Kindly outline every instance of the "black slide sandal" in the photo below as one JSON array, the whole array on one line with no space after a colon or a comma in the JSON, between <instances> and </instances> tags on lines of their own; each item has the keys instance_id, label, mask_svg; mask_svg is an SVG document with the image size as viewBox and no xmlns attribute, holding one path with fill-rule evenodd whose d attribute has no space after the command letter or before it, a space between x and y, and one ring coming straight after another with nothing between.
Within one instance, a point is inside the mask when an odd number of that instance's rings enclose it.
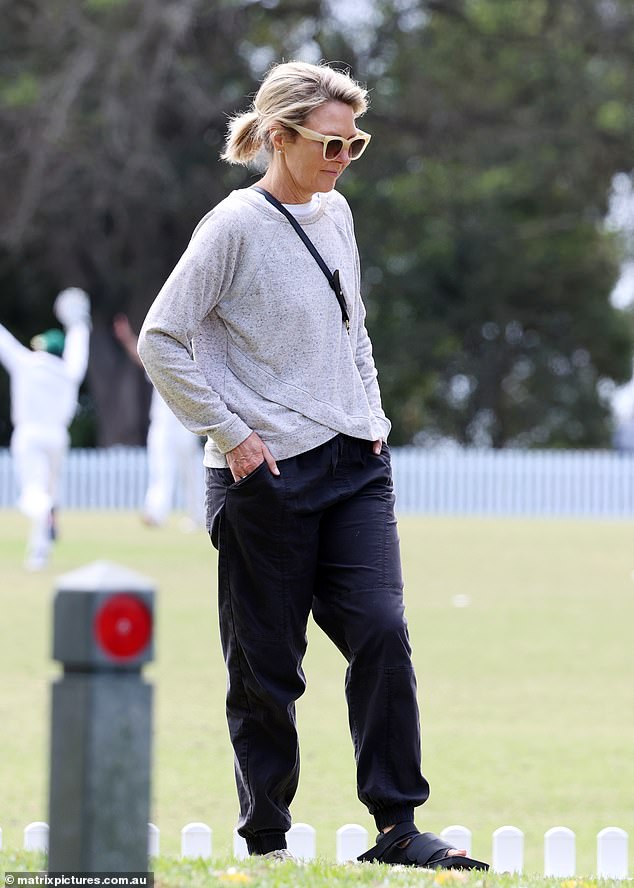
<instances>
[{"instance_id":1,"label":"black slide sandal","mask_svg":"<svg viewBox=\"0 0 634 888\"><path fill-rule=\"evenodd\" d=\"M423 868L435 868L477 870L489 870L488 864L466 856L447 856L447 851L454 849L442 839L432 833L420 833L412 822L398 824L388 832L377 835L376 845L357 858L362 862L378 862L394 865L416 866ZM404 842L408 842L407 847L398 847Z\"/></svg>"}]
</instances>

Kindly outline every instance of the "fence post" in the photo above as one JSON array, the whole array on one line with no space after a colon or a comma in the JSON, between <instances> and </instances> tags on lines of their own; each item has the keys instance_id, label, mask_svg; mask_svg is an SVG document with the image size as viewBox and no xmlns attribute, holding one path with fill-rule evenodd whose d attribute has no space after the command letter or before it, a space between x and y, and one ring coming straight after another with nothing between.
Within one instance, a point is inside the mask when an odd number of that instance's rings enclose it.
<instances>
[{"instance_id":1,"label":"fence post","mask_svg":"<svg viewBox=\"0 0 634 888\"><path fill-rule=\"evenodd\" d=\"M315 858L316 854L316 830L311 826L304 823L295 823L287 833L287 845L292 854L299 859L306 860L311 860Z\"/></svg>"},{"instance_id":2,"label":"fence post","mask_svg":"<svg viewBox=\"0 0 634 888\"><path fill-rule=\"evenodd\" d=\"M466 850L468 857L471 853L472 845L472 832L467 828L460 825L454 825L444 828L440 834L443 839L457 849L462 849Z\"/></svg>"},{"instance_id":3,"label":"fence post","mask_svg":"<svg viewBox=\"0 0 634 888\"><path fill-rule=\"evenodd\" d=\"M521 874L523 869L524 847L524 835L521 830L513 826L504 826L495 830L493 834L492 859L492 868L494 872L505 872Z\"/></svg>"},{"instance_id":4,"label":"fence post","mask_svg":"<svg viewBox=\"0 0 634 888\"><path fill-rule=\"evenodd\" d=\"M152 688L141 679L141 667L153 654L153 610L154 592L150 580L109 562L96 562L59 578L54 599L53 657L64 665L63 675L53 683L49 805L51 829L49 871L74 872L147 872L148 844Z\"/></svg>"},{"instance_id":5,"label":"fence post","mask_svg":"<svg viewBox=\"0 0 634 888\"><path fill-rule=\"evenodd\" d=\"M246 840L238 833L237 826L233 831L233 848L234 856L239 860L246 859L249 855Z\"/></svg>"},{"instance_id":6,"label":"fence post","mask_svg":"<svg viewBox=\"0 0 634 888\"><path fill-rule=\"evenodd\" d=\"M544 876L549 877L569 877L574 875L576 866L575 835L573 831L565 827L553 827L545 833L544 842Z\"/></svg>"},{"instance_id":7,"label":"fence post","mask_svg":"<svg viewBox=\"0 0 634 888\"><path fill-rule=\"evenodd\" d=\"M627 878L628 870L628 834L622 829L615 827L610 827L599 831L597 838L597 874L598 878L621 879Z\"/></svg>"},{"instance_id":8,"label":"fence post","mask_svg":"<svg viewBox=\"0 0 634 888\"><path fill-rule=\"evenodd\" d=\"M46 822L36 821L27 825L24 831L24 849L30 851L35 851L48 852L49 846L49 826Z\"/></svg>"},{"instance_id":9,"label":"fence post","mask_svg":"<svg viewBox=\"0 0 634 888\"><path fill-rule=\"evenodd\" d=\"M211 858L212 854L212 829L207 825L200 822L193 822L187 824L181 831L181 857L188 858Z\"/></svg>"},{"instance_id":10,"label":"fence post","mask_svg":"<svg viewBox=\"0 0 634 888\"><path fill-rule=\"evenodd\" d=\"M368 849L368 833L366 829L359 825L355 824L345 824L336 831L336 857L337 863L344 863L348 861L355 860Z\"/></svg>"}]
</instances>

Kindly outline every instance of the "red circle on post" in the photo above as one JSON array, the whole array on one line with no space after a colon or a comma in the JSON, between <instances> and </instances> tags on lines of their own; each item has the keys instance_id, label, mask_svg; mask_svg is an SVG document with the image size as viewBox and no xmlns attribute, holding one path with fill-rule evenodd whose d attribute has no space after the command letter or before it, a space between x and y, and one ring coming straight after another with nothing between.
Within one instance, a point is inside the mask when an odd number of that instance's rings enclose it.
<instances>
[{"instance_id":1,"label":"red circle on post","mask_svg":"<svg viewBox=\"0 0 634 888\"><path fill-rule=\"evenodd\" d=\"M130 594L117 594L106 601L96 613L94 626L96 639L101 648L110 656L120 659L127 659L137 656L147 645L152 635L152 616L144 602Z\"/></svg>"}]
</instances>

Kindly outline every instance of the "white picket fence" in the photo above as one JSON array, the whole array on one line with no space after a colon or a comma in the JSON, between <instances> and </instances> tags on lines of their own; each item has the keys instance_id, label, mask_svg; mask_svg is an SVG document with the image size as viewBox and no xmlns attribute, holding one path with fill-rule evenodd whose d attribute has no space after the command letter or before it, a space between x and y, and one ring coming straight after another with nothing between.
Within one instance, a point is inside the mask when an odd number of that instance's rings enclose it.
<instances>
[{"instance_id":1,"label":"white picket fence","mask_svg":"<svg viewBox=\"0 0 634 888\"><path fill-rule=\"evenodd\" d=\"M628 878L628 833L621 828L609 827L600 831L597 837L596 877L619 880ZM554 827L546 832L544 838L544 875L548 877L565 878L574 876L576 872L576 838L573 831L565 827ZM524 864L524 834L515 826L504 826L495 830L492 837L491 866L494 872L522 873ZM192 822L183 827L181 834L181 857L186 858L212 858L212 830L206 823ZM346 824L336 832L336 859L339 864L353 861L369 847L369 837L366 829L356 824ZM309 861L316 857L316 830L308 824L295 823L287 834L288 849L299 859ZM48 851L49 826L43 822L33 822L24 829L24 849L32 851ZM472 833L466 826L454 825L443 830L440 835L454 847L466 849L468 855L472 849ZM154 857L160 854L160 833L157 826L152 823L148 825L148 857ZM234 855L238 860L247 857L246 841L234 831ZM0 829L0 849L2 846L2 833Z\"/></svg>"},{"instance_id":2,"label":"white picket fence","mask_svg":"<svg viewBox=\"0 0 634 888\"><path fill-rule=\"evenodd\" d=\"M393 449L392 454L397 506L400 513L612 517L634 518L634 454L609 451L543 451L455 449L439 450L406 447ZM147 481L147 461L145 448L114 447L106 449L71 449L66 464L60 505L65 508L88 509L141 509ZM9 451L0 449L0 508L11 508L15 505L16 491ZM176 508L182 507L177 493Z\"/></svg>"},{"instance_id":3,"label":"white picket fence","mask_svg":"<svg viewBox=\"0 0 634 888\"><path fill-rule=\"evenodd\" d=\"M516 515L607 517L634 517L634 453L619 453L611 451L542 451L457 449L453 450L426 450L410 447L396 449L393 453L394 481L399 512L439 514Z\"/></svg>"}]
</instances>

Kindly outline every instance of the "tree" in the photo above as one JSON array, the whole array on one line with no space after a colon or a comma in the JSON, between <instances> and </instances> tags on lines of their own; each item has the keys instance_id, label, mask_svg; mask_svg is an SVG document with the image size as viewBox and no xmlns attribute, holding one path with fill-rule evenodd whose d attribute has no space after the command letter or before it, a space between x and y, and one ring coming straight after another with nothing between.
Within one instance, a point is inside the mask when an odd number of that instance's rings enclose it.
<instances>
[{"instance_id":1,"label":"tree","mask_svg":"<svg viewBox=\"0 0 634 888\"><path fill-rule=\"evenodd\" d=\"M383 66L373 102L373 141L366 164L374 189L355 179L354 194L362 251L373 259L366 271L367 298L388 412L395 419L394 440L399 443L449 435L463 443L503 445L600 446L611 440L609 411L596 386L603 379L624 380L630 376L631 332L624 316L607 299L618 271L619 253L614 238L602 229L611 178L616 169L629 169L633 129L632 10L629 4L514 2L495 0L385 5L381 39L368 52L367 68Z\"/></svg>"},{"instance_id":2,"label":"tree","mask_svg":"<svg viewBox=\"0 0 634 888\"><path fill-rule=\"evenodd\" d=\"M228 114L243 107L269 63L280 58L341 59L372 87L371 148L346 174L341 186L353 205L364 267L364 290L387 411L394 421L394 444L449 435L464 443L595 446L609 442L608 412L597 385L603 378L621 381L629 376L632 332L607 301L619 260L616 239L601 229L612 174L629 169L633 129L633 11L625 0L581 0L573 5L545 0L383 0L344 8L329 0L227 0L211 5L198 0L83 0L33 0L19 5L0 0L4 26L0 39L0 135L9 148L4 155L0 217L0 288L10 323L26 337L47 320L55 290L72 283L85 287L93 297L95 320L88 388L96 417L98 444L142 442L145 425L147 385L111 337L111 317L124 309L137 329L149 304L185 246L196 221L229 190L252 181L251 175L218 162Z\"/></svg>"},{"instance_id":3,"label":"tree","mask_svg":"<svg viewBox=\"0 0 634 888\"><path fill-rule=\"evenodd\" d=\"M124 309L138 329L148 306L184 248L197 220L232 187L245 181L244 173L220 167L218 156L225 134L227 117L253 88L252 58L256 49L249 36L261 43L267 62L281 53L281 41L309 17L316 5L307 0L287 5L273 20L261 3L233 2L209 4L196 0L166 2L115 0L52 0L17 4L1 0L3 68L0 78L0 134L11 148L4 156L3 205L0 211L0 275L0 291L16 293L20 300L32 276L40 290L40 314L45 316L57 288L72 284L82 286L92 294L94 320L88 386L96 407L98 444L143 442L148 392L141 373L126 359L110 333L113 315ZM32 335L23 316L16 318L26 335ZM35 262L36 275L28 267L29 258Z\"/></svg>"}]
</instances>

